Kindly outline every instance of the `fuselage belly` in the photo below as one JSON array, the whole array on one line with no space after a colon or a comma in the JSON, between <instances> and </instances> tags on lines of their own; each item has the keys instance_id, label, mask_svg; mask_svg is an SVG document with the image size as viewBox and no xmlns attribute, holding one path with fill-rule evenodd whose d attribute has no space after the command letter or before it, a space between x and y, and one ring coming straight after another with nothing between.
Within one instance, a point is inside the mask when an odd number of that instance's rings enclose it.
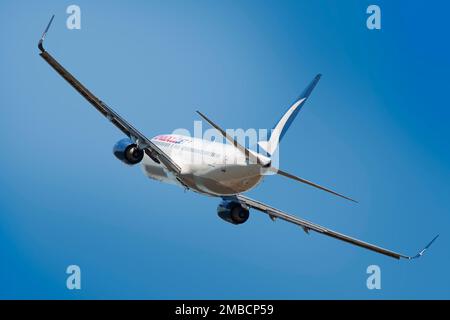
<instances>
[{"instance_id":1,"label":"fuselage belly","mask_svg":"<svg viewBox=\"0 0 450 320\"><path fill-rule=\"evenodd\" d=\"M264 176L261 173L261 167L256 164L249 164L245 157L232 146L216 142L212 142L180 135L160 135L151 140L177 163L181 164L182 172L177 178L162 166L146 155L141 163L145 174L151 178L165 183L176 184L200 193L215 196L225 196L238 194L249 190L257 186L262 180Z\"/></svg>"}]
</instances>

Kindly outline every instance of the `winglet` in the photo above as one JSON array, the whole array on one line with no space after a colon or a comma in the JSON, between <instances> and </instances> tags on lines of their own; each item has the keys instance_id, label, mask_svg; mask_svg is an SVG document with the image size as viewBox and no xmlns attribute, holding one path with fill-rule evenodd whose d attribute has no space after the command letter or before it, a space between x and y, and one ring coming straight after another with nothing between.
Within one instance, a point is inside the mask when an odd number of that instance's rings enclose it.
<instances>
[{"instance_id":1,"label":"winglet","mask_svg":"<svg viewBox=\"0 0 450 320\"><path fill-rule=\"evenodd\" d=\"M41 37L41 38L38 43L38 48L42 51L40 52L44 52L45 50L43 46L43 42L48 31L53 20L55 16L54 14L53 14L46 28Z\"/></svg>"},{"instance_id":2,"label":"winglet","mask_svg":"<svg viewBox=\"0 0 450 320\"><path fill-rule=\"evenodd\" d=\"M439 234L438 234L416 255L412 257L406 257L410 260L420 258L428 249L439 236Z\"/></svg>"}]
</instances>

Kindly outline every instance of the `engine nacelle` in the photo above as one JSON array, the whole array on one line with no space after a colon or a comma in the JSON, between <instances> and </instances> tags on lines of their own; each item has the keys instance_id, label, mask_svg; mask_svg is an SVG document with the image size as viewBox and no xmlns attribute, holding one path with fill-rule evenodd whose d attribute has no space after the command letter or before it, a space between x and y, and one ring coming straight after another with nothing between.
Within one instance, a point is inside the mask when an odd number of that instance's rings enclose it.
<instances>
[{"instance_id":1,"label":"engine nacelle","mask_svg":"<svg viewBox=\"0 0 450 320\"><path fill-rule=\"evenodd\" d=\"M144 155L144 151L138 148L136 144L132 142L129 138L125 138L120 140L114 145L113 150L114 155L120 160L125 163L129 165L134 165L142 161Z\"/></svg>"},{"instance_id":2,"label":"engine nacelle","mask_svg":"<svg viewBox=\"0 0 450 320\"><path fill-rule=\"evenodd\" d=\"M220 218L230 223L237 225L241 224L247 221L249 217L249 210L243 207L239 202L223 200L217 207L217 212Z\"/></svg>"}]
</instances>

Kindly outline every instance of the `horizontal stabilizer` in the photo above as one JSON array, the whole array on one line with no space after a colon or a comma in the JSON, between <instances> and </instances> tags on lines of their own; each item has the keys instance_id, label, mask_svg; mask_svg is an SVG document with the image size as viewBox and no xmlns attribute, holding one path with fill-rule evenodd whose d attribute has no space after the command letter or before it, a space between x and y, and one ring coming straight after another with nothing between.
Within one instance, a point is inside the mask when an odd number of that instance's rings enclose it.
<instances>
[{"instance_id":1,"label":"horizontal stabilizer","mask_svg":"<svg viewBox=\"0 0 450 320\"><path fill-rule=\"evenodd\" d=\"M270 159L262 155L256 153L242 145L235 139L231 136L223 129L199 111L195 111L214 128L230 143L243 154L244 154L247 159L264 166L268 165L270 163Z\"/></svg>"},{"instance_id":2,"label":"horizontal stabilizer","mask_svg":"<svg viewBox=\"0 0 450 320\"><path fill-rule=\"evenodd\" d=\"M270 170L278 174L296 181L312 186L319 189L330 193L345 199L353 202L358 203L358 201L343 195L332 190L324 187L312 182L302 178L296 176L281 170L274 168L270 168Z\"/></svg>"}]
</instances>

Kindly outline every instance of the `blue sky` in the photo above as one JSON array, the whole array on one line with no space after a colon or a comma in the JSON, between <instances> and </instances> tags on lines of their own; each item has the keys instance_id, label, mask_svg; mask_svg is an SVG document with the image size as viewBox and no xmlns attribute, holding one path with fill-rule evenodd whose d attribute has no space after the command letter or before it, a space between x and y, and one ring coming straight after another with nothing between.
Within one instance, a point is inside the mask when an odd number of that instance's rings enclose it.
<instances>
[{"instance_id":1,"label":"blue sky","mask_svg":"<svg viewBox=\"0 0 450 320\"><path fill-rule=\"evenodd\" d=\"M450 172L448 77L450 69L446 2L348 1L140 1L76 1L82 11L82 30L67 30L65 9L72 1L4 2L0 3L0 35L3 43L0 52L0 137L2 148L0 179L0 298L184 298L387 299L450 298L449 212ZM52 12L57 16L46 43L48 50L81 81L148 136L193 126L198 108L226 128L270 128L311 79L319 72L324 76L282 142L280 164L283 169L355 197L361 203L356 205L280 177L270 177L248 195L287 211L339 231L408 254L414 254L436 234L442 234L424 258L414 261L398 261L316 234L306 235L296 227L280 221L274 223L256 211L247 223L237 227L220 220L216 213L217 199L204 197L146 179L139 167L127 167L114 158L111 148L122 136L38 56L37 42ZM367 5L377 3L382 9L382 31L370 31L365 27ZM82 269L82 291L67 291L65 268L74 263ZM366 289L366 267L373 264L381 266L382 290Z\"/></svg>"}]
</instances>

